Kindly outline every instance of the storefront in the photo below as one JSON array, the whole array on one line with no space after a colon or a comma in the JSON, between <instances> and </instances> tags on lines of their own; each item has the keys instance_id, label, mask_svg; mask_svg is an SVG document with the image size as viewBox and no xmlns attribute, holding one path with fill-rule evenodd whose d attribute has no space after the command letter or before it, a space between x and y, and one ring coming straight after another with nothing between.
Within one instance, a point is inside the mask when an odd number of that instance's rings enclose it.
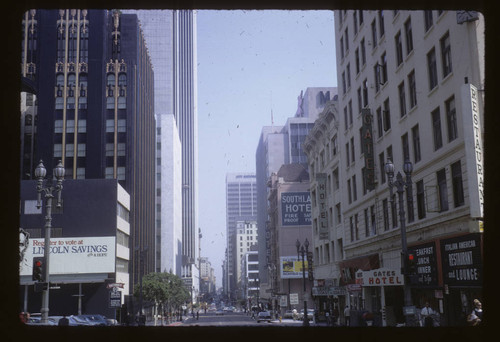
<instances>
[{"instance_id":1,"label":"storefront","mask_svg":"<svg viewBox=\"0 0 500 342\"><path fill-rule=\"evenodd\" d=\"M314 281L315 285L312 289L312 293L315 304L317 311L317 317L318 321L326 321L326 311L331 316L338 318L340 311L340 304L345 303L345 299L347 292L345 287L341 286L334 286L334 282L333 279L319 279Z\"/></svg>"},{"instance_id":2,"label":"storefront","mask_svg":"<svg viewBox=\"0 0 500 342\"><path fill-rule=\"evenodd\" d=\"M455 326L466 325L466 317L473 309L473 300L477 298L482 301L483 268L482 253L483 239L481 233L474 233L440 240L440 246L441 252L444 300L444 314L445 324Z\"/></svg>"}]
</instances>

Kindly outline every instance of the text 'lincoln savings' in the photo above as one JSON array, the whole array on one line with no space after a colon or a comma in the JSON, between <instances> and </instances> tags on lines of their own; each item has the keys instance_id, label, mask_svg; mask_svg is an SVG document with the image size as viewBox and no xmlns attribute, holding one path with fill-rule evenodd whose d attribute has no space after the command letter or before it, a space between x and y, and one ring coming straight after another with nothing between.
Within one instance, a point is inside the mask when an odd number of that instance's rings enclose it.
<instances>
[{"instance_id":1,"label":"text 'lincoln savings'","mask_svg":"<svg viewBox=\"0 0 500 342\"><path fill-rule=\"evenodd\" d=\"M311 200L309 192L282 192L281 195L281 206L282 222L282 226L292 226L311 225Z\"/></svg>"}]
</instances>

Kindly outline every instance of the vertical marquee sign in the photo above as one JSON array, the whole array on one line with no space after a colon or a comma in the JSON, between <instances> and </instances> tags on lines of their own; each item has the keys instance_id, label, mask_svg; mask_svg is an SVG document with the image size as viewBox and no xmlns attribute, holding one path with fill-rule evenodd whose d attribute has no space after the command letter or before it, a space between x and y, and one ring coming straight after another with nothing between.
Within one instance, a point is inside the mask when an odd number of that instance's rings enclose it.
<instances>
[{"instance_id":1,"label":"vertical marquee sign","mask_svg":"<svg viewBox=\"0 0 500 342\"><path fill-rule=\"evenodd\" d=\"M326 188L326 183L327 175L324 173L317 173L316 176L317 185L317 189L319 216L318 225L319 223L319 238L320 240L324 239L329 240L329 232L328 223L327 208L326 197L327 199Z\"/></svg>"},{"instance_id":2,"label":"vertical marquee sign","mask_svg":"<svg viewBox=\"0 0 500 342\"><path fill-rule=\"evenodd\" d=\"M372 115L370 109L366 108L362 110L362 118L363 122L362 129L362 149L364 153L365 159L365 168L364 181L366 186L366 190L369 191L373 190L375 187L375 171L374 166L373 145L372 122Z\"/></svg>"},{"instance_id":3,"label":"vertical marquee sign","mask_svg":"<svg viewBox=\"0 0 500 342\"><path fill-rule=\"evenodd\" d=\"M470 205L471 217L482 218L483 214L484 193L483 182L484 175L483 162L484 152L483 154L481 116L479 101L479 96L477 88L471 84L464 84L462 87L462 105L465 148L466 157L467 173L469 188Z\"/></svg>"}]
</instances>

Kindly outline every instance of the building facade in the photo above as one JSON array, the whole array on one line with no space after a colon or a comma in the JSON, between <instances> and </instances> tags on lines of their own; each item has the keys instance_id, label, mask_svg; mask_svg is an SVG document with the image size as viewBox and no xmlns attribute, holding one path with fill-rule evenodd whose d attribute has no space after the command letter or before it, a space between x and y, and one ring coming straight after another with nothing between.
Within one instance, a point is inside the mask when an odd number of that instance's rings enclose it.
<instances>
[{"instance_id":1,"label":"building facade","mask_svg":"<svg viewBox=\"0 0 500 342\"><path fill-rule=\"evenodd\" d=\"M258 242L257 229L257 222L253 220L236 221L236 232L234 242L235 252L236 256L235 261L236 269L235 267L236 280L236 298L246 298L244 286L247 280L242 277L246 276L244 265L246 254L250 251L253 246L257 246Z\"/></svg>"},{"instance_id":2,"label":"building facade","mask_svg":"<svg viewBox=\"0 0 500 342\"><path fill-rule=\"evenodd\" d=\"M130 235L131 231L130 218L130 196L115 179L72 180L67 178L63 183L62 198L63 204L61 208L53 208L52 215L50 273L51 287L59 287L50 291L50 315L102 314L107 317L120 319L122 304L125 304L125 296L130 292ZM32 277L33 257L44 256L44 241L45 209L37 207L37 181L24 179L21 183L21 204L20 225L29 235L29 243L20 265L20 303L24 312L40 312L42 297L42 292L35 292ZM121 300L111 305L109 284L118 284Z\"/></svg>"},{"instance_id":3,"label":"building facade","mask_svg":"<svg viewBox=\"0 0 500 342\"><path fill-rule=\"evenodd\" d=\"M336 97L337 87L313 87L306 89L305 93L301 92L298 98L297 110L295 116L288 119L285 125L279 126L263 126L256 151L256 172L258 207L257 218L260 239L259 250L260 284L262 298L269 297L268 270L269 248L266 244L266 240L262 237L266 237L266 222L269 221L267 210L268 182L273 172L277 172L283 164L300 163L307 168L307 157L303 150L303 144L308 133L312 128L317 117L328 101L332 100Z\"/></svg>"},{"instance_id":4,"label":"building facade","mask_svg":"<svg viewBox=\"0 0 500 342\"><path fill-rule=\"evenodd\" d=\"M119 11L62 9L58 10L31 10L26 12L22 22L23 36L22 78L36 90L36 116L32 121L31 131L36 130L36 139L25 143L23 155L30 154L34 157L22 159L23 179L34 179L33 160L43 160L49 174L60 159L66 170L65 179L117 179L119 184L130 194L130 242L131 250L129 270L131 291L141 275L154 271L154 221L155 123L153 109L153 71L136 15L122 15ZM142 251L143 263L139 262L138 253L132 253L136 249ZM29 137L26 129L23 139Z\"/></svg>"},{"instance_id":5,"label":"building facade","mask_svg":"<svg viewBox=\"0 0 500 342\"><path fill-rule=\"evenodd\" d=\"M261 298L261 302L267 302L274 312L278 312L283 316L286 310L297 309L303 309L305 300L309 303L308 308L312 308L311 296L310 296L312 284L309 276L312 271L308 268L312 265L309 253L304 256L304 266L297 250L297 241L303 247L306 241L311 242L312 234L311 207L311 196L309 190L309 173L301 164L293 163L284 165L277 172L272 174L268 184L270 189L268 198L269 206L269 212L268 233L266 238L270 251L270 256L268 266L270 290L269 298ZM298 302L294 302L293 297L298 298ZM302 272L302 267L306 268L305 273ZM309 248L306 252L312 252ZM282 301L283 296L286 300Z\"/></svg>"},{"instance_id":6,"label":"building facade","mask_svg":"<svg viewBox=\"0 0 500 342\"><path fill-rule=\"evenodd\" d=\"M438 312L440 325L462 325L474 299L482 297L482 125L484 78L484 19L480 14L457 11L343 11L335 11L338 82L341 87L338 105L325 109L306 141L305 150L309 158L312 197L318 196L323 187L328 199L323 210L313 200L313 220L327 216L326 227L313 228L315 254L316 276L344 289L336 289L338 299L351 307L351 324L363 325L360 315L362 310L374 311L376 324L390 326L405 321L405 312L417 312L427 301ZM404 178L403 165L406 161L412 162L411 187L402 188L402 207L395 189L391 199L385 166L389 159ZM387 284L373 283L377 271L389 272L399 279L404 278L404 270L414 275L403 280L410 289L412 306L404 304L404 288L400 282ZM417 267L413 270L403 267L410 262L401 254L403 241L407 242L407 252L416 258ZM326 310L331 304L326 297L317 296L317 305ZM328 289L318 288L317 293L324 294Z\"/></svg>"}]
</instances>

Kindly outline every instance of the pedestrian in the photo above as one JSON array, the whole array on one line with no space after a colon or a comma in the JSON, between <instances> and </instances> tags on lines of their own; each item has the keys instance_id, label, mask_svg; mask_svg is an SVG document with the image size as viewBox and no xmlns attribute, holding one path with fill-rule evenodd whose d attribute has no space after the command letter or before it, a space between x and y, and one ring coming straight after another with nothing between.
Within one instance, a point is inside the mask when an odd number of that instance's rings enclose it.
<instances>
[{"instance_id":1,"label":"pedestrian","mask_svg":"<svg viewBox=\"0 0 500 342\"><path fill-rule=\"evenodd\" d=\"M59 326L69 326L69 321L65 314L60 320L59 318L58 325Z\"/></svg>"},{"instance_id":2,"label":"pedestrian","mask_svg":"<svg viewBox=\"0 0 500 342\"><path fill-rule=\"evenodd\" d=\"M468 315L467 320L469 324L473 326L477 326L481 325L483 313L482 307L482 303L477 299L474 299L473 304L474 302L474 308L471 314Z\"/></svg>"},{"instance_id":3,"label":"pedestrian","mask_svg":"<svg viewBox=\"0 0 500 342\"><path fill-rule=\"evenodd\" d=\"M199 311L197 311L196 316L196 320L199 320Z\"/></svg>"},{"instance_id":4,"label":"pedestrian","mask_svg":"<svg viewBox=\"0 0 500 342\"><path fill-rule=\"evenodd\" d=\"M325 315L326 317L327 326L330 326L331 325L331 321L329 311L326 311Z\"/></svg>"},{"instance_id":5,"label":"pedestrian","mask_svg":"<svg viewBox=\"0 0 500 342\"><path fill-rule=\"evenodd\" d=\"M350 326L350 310L348 305L346 305L344 311L345 322L345 326Z\"/></svg>"},{"instance_id":6,"label":"pedestrian","mask_svg":"<svg viewBox=\"0 0 500 342\"><path fill-rule=\"evenodd\" d=\"M333 316L332 319L332 325L334 326L338 323L339 311L337 306L334 306L333 312L332 315Z\"/></svg>"},{"instance_id":7,"label":"pedestrian","mask_svg":"<svg viewBox=\"0 0 500 342\"><path fill-rule=\"evenodd\" d=\"M421 309L420 313L421 319L421 326L428 327L433 327L434 325L434 321L433 316L435 315L435 311L430 307L429 302L426 302L425 307Z\"/></svg>"}]
</instances>

